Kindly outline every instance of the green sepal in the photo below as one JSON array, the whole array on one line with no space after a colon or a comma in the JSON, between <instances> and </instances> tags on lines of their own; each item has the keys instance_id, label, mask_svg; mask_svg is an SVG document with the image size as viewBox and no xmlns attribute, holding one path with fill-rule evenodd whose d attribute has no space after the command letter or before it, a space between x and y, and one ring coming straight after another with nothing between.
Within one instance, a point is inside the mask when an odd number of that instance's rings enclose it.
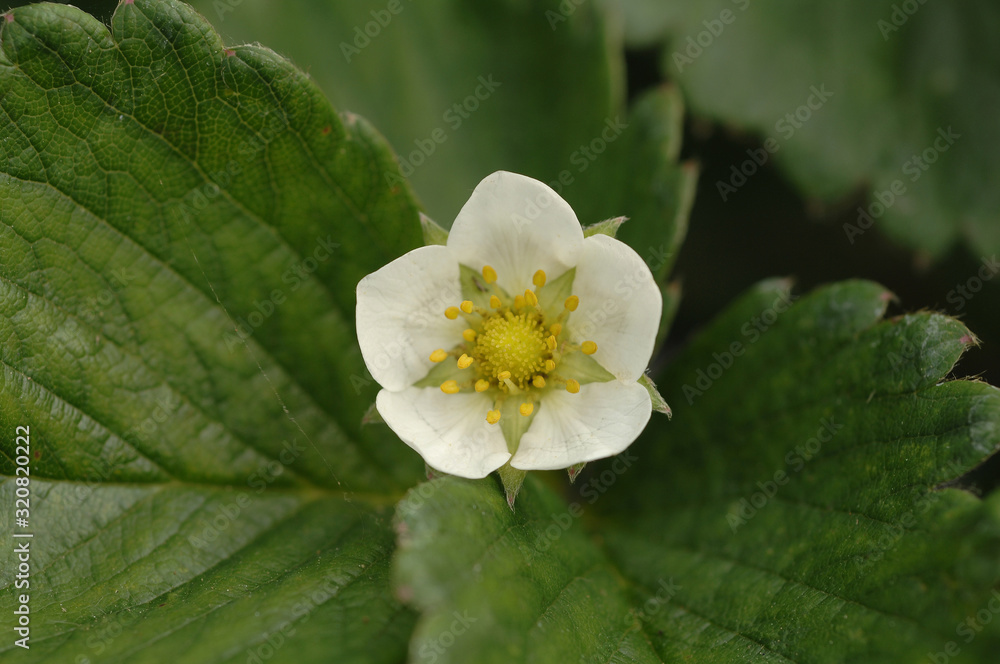
<instances>
[{"instance_id":1,"label":"green sepal","mask_svg":"<svg viewBox=\"0 0 1000 664\"><path fill-rule=\"evenodd\" d=\"M414 387L439 387L443 382L453 379L460 384L469 380L473 376L473 372L470 368L464 369L460 369L457 365L457 360L450 356L441 362L435 364L425 377L418 382L414 383Z\"/></svg>"},{"instance_id":2,"label":"green sepal","mask_svg":"<svg viewBox=\"0 0 1000 664\"><path fill-rule=\"evenodd\" d=\"M513 512L514 510L514 503L528 472L513 468L508 461L497 470L504 488L508 505Z\"/></svg>"},{"instance_id":3,"label":"green sepal","mask_svg":"<svg viewBox=\"0 0 1000 664\"><path fill-rule=\"evenodd\" d=\"M428 216L421 212L419 216L425 246L436 245L446 245L449 234L449 232L438 224Z\"/></svg>"},{"instance_id":4,"label":"green sepal","mask_svg":"<svg viewBox=\"0 0 1000 664\"><path fill-rule=\"evenodd\" d=\"M431 481L440 478L447 477L448 474L438 470L434 468L425 462L425 475L428 481Z\"/></svg>"},{"instance_id":5,"label":"green sepal","mask_svg":"<svg viewBox=\"0 0 1000 664\"><path fill-rule=\"evenodd\" d=\"M507 293L497 284L487 284L480 271L476 270L464 265L460 265L460 283L463 298L472 301L474 305L488 310L490 297L498 291L503 299L510 299Z\"/></svg>"},{"instance_id":6,"label":"green sepal","mask_svg":"<svg viewBox=\"0 0 1000 664\"><path fill-rule=\"evenodd\" d=\"M585 462L580 462L582 463L575 464L571 466L566 469L568 474L569 479L571 483L575 483L575 481L584 468L588 464Z\"/></svg>"},{"instance_id":7,"label":"green sepal","mask_svg":"<svg viewBox=\"0 0 1000 664\"><path fill-rule=\"evenodd\" d=\"M570 269L555 279L548 280L546 284L536 290L540 309L548 313L556 315L562 312L564 302L572 293L572 289L575 276L575 267Z\"/></svg>"},{"instance_id":8,"label":"green sepal","mask_svg":"<svg viewBox=\"0 0 1000 664\"><path fill-rule=\"evenodd\" d=\"M498 407L501 413L499 424L503 433L510 454L515 454L519 446L520 440L523 435L528 429L541 404L536 403L533 412L528 416L521 415L519 409L524 400L515 395L508 395Z\"/></svg>"},{"instance_id":9,"label":"green sepal","mask_svg":"<svg viewBox=\"0 0 1000 664\"><path fill-rule=\"evenodd\" d=\"M369 424L385 424L384 420L378 411L374 402L368 407L361 420L362 427Z\"/></svg>"},{"instance_id":10,"label":"green sepal","mask_svg":"<svg viewBox=\"0 0 1000 664\"><path fill-rule=\"evenodd\" d=\"M562 356L557 365L555 372L560 377L566 379L575 379L582 385L597 382L607 382L615 379L614 375L609 372L592 357L581 352L573 352Z\"/></svg>"},{"instance_id":11,"label":"green sepal","mask_svg":"<svg viewBox=\"0 0 1000 664\"><path fill-rule=\"evenodd\" d=\"M670 419L672 416L672 412L668 404L660 394L651 378L644 373L637 382L644 387L650 395L652 403L652 409L657 412L667 415Z\"/></svg>"},{"instance_id":12,"label":"green sepal","mask_svg":"<svg viewBox=\"0 0 1000 664\"><path fill-rule=\"evenodd\" d=\"M628 217L621 216L612 218L586 226L583 230L585 238L598 234L602 234L614 238L619 228L624 222L628 220Z\"/></svg>"}]
</instances>

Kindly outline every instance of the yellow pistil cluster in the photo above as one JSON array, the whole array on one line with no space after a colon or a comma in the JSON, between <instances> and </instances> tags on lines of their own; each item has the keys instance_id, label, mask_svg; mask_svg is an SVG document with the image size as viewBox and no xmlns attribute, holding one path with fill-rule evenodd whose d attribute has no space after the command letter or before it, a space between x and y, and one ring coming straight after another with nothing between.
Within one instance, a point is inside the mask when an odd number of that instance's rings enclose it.
<instances>
[{"instance_id":1,"label":"yellow pistil cluster","mask_svg":"<svg viewBox=\"0 0 1000 664\"><path fill-rule=\"evenodd\" d=\"M495 425L501 418L501 407L507 398L519 400L518 412L523 416L530 416L542 391L559 388L576 395L580 390L580 382L558 376L558 366L561 358L567 353L579 351L589 355L597 351L594 341L585 341L577 346L562 337L564 321L579 305L579 296L571 295L565 299L562 309L557 312L545 312L539 302L537 291L545 285L547 277L543 270L536 271L532 280L534 287L512 297L499 288L495 269L487 265L482 268L483 281L493 290L488 309L475 306L472 301L466 300L445 310L444 315L453 321L462 315L470 326L462 332L463 342L449 353L440 348L429 355L432 362L443 362L449 357L457 357L457 369L470 371L467 380L448 379L439 386L446 395L473 389L479 393L493 390L495 407L487 412L486 421Z\"/></svg>"}]
</instances>

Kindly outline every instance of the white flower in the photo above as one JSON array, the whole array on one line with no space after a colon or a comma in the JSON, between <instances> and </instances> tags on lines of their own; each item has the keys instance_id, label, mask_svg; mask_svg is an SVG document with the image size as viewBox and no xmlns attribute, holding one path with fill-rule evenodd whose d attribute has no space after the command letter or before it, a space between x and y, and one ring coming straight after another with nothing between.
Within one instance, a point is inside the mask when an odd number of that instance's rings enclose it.
<instances>
[{"instance_id":1,"label":"white flower","mask_svg":"<svg viewBox=\"0 0 1000 664\"><path fill-rule=\"evenodd\" d=\"M357 330L363 357L374 379L382 386L375 405L387 425L434 469L462 477L481 478L507 463L519 470L558 469L617 454L634 441L651 417L651 394L639 383L652 353L663 301L651 272L635 251L609 235L585 236L573 210L549 186L525 176L501 171L488 176L479 184L455 220L445 245L425 246L412 251L362 279L357 288Z\"/></svg>"}]
</instances>

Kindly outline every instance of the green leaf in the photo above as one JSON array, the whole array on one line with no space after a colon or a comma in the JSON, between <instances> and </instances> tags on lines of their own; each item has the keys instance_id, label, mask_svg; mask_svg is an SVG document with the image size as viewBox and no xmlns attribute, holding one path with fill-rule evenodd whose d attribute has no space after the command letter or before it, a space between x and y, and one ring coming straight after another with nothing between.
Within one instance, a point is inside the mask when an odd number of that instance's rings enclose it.
<instances>
[{"instance_id":1,"label":"green leaf","mask_svg":"<svg viewBox=\"0 0 1000 664\"><path fill-rule=\"evenodd\" d=\"M1000 250L1000 193L990 180L996 169L1000 128L991 109L1000 101L1000 83L994 74L1000 66L1000 49L994 36L1000 28L1000 7L988 0L958 3L880 1L751 3L744 0L706 0L684 3L651 3L647 0L607 0L624 8L634 41L652 42L651 28L656 25L663 48L663 66L670 78L679 82L694 113L759 135L763 145L772 144L755 159L774 162L806 195L833 202L847 198L861 185L869 192L869 199L844 226L845 241L858 242L872 225L907 244L940 255L962 239L977 253ZM728 174L713 187L725 201L741 196L753 183ZM750 172L758 167L744 155Z\"/></svg>"},{"instance_id":2,"label":"green leaf","mask_svg":"<svg viewBox=\"0 0 1000 664\"><path fill-rule=\"evenodd\" d=\"M377 387L366 373L354 336L354 287L360 278L421 242L417 208L406 185L388 187L381 174L395 165L384 140L357 116L338 116L306 76L267 49L255 46L226 49L206 21L178 1L137 0L119 5L109 29L71 6L39 5L13 10L0 26L0 430L31 427L33 648L23 661L163 662L245 661L257 647L275 647L275 661L397 661L414 618L393 599L385 572L393 542L383 510L421 475L421 461L384 427L361 427ZM3 436L0 489L5 505L13 505L14 437ZM11 567L0 574L0 608L10 616L17 602ZM331 592L297 614L329 577ZM0 530L11 531L12 510L3 510ZM0 658L14 648L10 638L0 645Z\"/></svg>"},{"instance_id":3,"label":"green leaf","mask_svg":"<svg viewBox=\"0 0 1000 664\"><path fill-rule=\"evenodd\" d=\"M424 612L410 646L411 662L435 656L437 661L485 664L515 661L557 662L606 661L637 663L659 662L627 602L619 578L596 546L584 535L579 525L580 504L570 507L531 478L524 483L515 512L509 506L494 480L470 481L446 477L414 488L398 506L400 539L395 571L402 595L411 598Z\"/></svg>"},{"instance_id":4,"label":"green leaf","mask_svg":"<svg viewBox=\"0 0 1000 664\"><path fill-rule=\"evenodd\" d=\"M678 91L667 87L642 96L633 108L625 109L625 82L620 31L591 3L500 1L479 4L454 0L431 3L400 2L400 12L389 15L385 0L354 1L310 0L295 3L243 0L236 8L211 0L195 0L194 5L208 16L218 16L226 35L236 40L266 42L304 66L337 104L363 114L384 132L400 158L404 175L412 182L432 217L448 227L480 179L498 169L522 173L548 183L571 204L584 225L623 215L631 219L619 237L646 259L658 276L666 273L682 240L693 195L695 165L678 166L683 108Z\"/></svg>"},{"instance_id":5,"label":"green leaf","mask_svg":"<svg viewBox=\"0 0 1000 664\"><path fill-rule=\"evenodd\" d=\"M944 380L973 337L959 322L930 312L881 320L891 294L877 284L846 281L795 300L783 279L762 284L737 302L695 340L660 381L676 415L667 427L653 428L617 460L588 464L589 479L579 479L567 504L529 478L513 515L492 483L444 482L420 485L400 505L399 583L422 614L411 649L412 658L449 642L441 661L689 661L726 663L752 661L872 662L921 661L930 654L960 652L955 662L989 662L1000 645L1000 623L992 610L1000 577L1000 495L982 500L964 491L940 486L994 453L1000 441L1000 392L980 382ZM458 615L477 620L462 634L449 633Z\"/></svg>"},{"instance_id":6,"label":"green leaf","mask_svg":"<svg viewBox=\"0 0 1000 664\"><path fill-rule=\"evenodd\" d=\"M917 661L956 642L964 661L987 661L1000 645L1000 630L994 621L969 644L955 628L988 605L1000 577L1000 498L994 495L984 502L963 491L935 488L967 470L996 450L1000 439L1000 392L984 383L944 380L973 337L958 321L928 312L880 321L891 295L875 283L848 282L819 290L788 308L787 282L765 282L734 304L686 350L659 382L675 413L669 428L642 438L630 451L642 460L627 477L634 493L614 493L599 506L615 520L602 534L612 558L634 589L634 601L641 604L655 592L657 579L669 572L681 587L668 609L649 616L644 625L663 661L735 662L752 653L761 661Z\"/></svg>"}]
</instances>

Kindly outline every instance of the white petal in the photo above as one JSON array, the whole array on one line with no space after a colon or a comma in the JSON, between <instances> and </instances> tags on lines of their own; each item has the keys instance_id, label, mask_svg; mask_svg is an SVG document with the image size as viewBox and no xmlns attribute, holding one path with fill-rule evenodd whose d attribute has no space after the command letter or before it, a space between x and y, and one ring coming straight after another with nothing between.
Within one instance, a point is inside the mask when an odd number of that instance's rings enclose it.
<instances>
[{"instance_id":1,"label":"white petal","mask_svg":"<svg viewBox=\"0 0 1000 664\"><path fill-rule=\"evenodd\" d=\"M599 346L593 358L620 380L631 382L637 381L648 365L654 346L662 309L662 296L648 267L634 250L620 241L604 235L595 235L584 240L572 291L581 299L578 308L572 315L565 329L574 341L592 340Z\"/></svg>"},{"instance_id":2,"label":"white petal","mask_svg":"<svg viewBox=\"0 0 1000 664\"><path fill-rule=\"evenodd\" d=\"M493 406L493 400L485 394L469 393L446 395L437 388L411 388L399 392L379 391L376 402L377 409L389 427L408 445L420 454L430 466L445 473L472 479L482 478L506 463L510 456L500 427L486 422L486 414Z\"/></svg>"},{"instance_id":3,"label":"white petal","mask_svg":"<svg viewBox=\"0 0 1000 664\"><path fill-rule=\"evenodd\" d=\"M548 186L541 182L519 174L499 171L485 178L477 187L456 218L446 244L460 263L477 270L486 264L494 267L498 274L498 283L511 294L517 294L531 286L532 275L539 269L544 269L549 278L555 278L574 266L583 241L582 228L572 208Z\"/></svg>"},{"instance_id":4,"label":"white petal","mask_svg":"<svg viewBox=\"0 0 1000 664\"><path fill-rule=\"evenodd\" d=\"M398 391L425 377L432 366L429 356L437 348L450 349L462 340L461 334L465 326L463 319L449 320L444 316L445 308L459 304L462 300L458 265L446 247L437 245L417 248L362 279L357 288L357 306L356 315L358 339L364 360L374 379L384 388Z\"/></svg>"},{"instance_id":5,"label":"white petal","mask_svg":"<svg viewBox=\"0 0 1000 664\"><path fill-rule=\"evenodd\" d=\"M592 383L582 386L580 392L574 395L564 391L554 391L546 395L541 402L528 431L522 436L519 447L511 462L512 467L524 470L546 470L563 469L575 464L612 456L623 451L639 436L651 416L651 400L645 388L634 382L611 381L603 383Z\"/></svg>"}]
</instances>

